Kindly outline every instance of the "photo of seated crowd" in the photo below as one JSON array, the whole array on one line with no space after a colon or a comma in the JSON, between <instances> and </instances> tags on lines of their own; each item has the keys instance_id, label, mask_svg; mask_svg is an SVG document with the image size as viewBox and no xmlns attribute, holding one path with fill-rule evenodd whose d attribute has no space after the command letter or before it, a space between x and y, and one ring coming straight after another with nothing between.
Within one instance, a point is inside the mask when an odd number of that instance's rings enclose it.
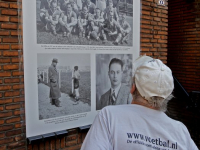
<instances>
[{"instance_id":1,"label":"photo of seated crowd","mask_svg":"<svg viewBox=\"0 0 200 150\"><path fill-rule=\"evenodd\" d=\"M128 9L128 6L133 6L133 0L37 0L37 44L63 44L86 45L107 45L114 46L112 45L128 46L132 46L133 14L132 9Z\"/></svg>"}]
</instances>

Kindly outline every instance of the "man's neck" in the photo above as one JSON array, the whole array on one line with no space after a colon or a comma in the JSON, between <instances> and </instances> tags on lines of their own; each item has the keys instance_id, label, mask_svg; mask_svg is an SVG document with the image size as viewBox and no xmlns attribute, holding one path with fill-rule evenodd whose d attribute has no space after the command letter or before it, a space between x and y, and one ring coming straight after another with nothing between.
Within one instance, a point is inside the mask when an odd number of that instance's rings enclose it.
<instances>
[{"instance_id":1,"label":"man's neck","mask_svg":"<svg viewBox=\"0 0 200 150\"><path fill-rule=\"evenodd\" d=\"M113 85L111 85L111 87L112 89L116 89L121 86L121 82L120 84L115 86Z\"/></svg>"},{"instance_id":2,"label":"man's neck","mask_svg":"<svg viewBox=\"0 0 200 150\"><path fill-rule=\"evenodd\" d=\"M134 97L131 104L135 104L140 105L151 109L158 110L152 106L149 105L147 100L146 100L141 97L137 97L137 100L134 100Z\"/></svg>"}]
</instances>

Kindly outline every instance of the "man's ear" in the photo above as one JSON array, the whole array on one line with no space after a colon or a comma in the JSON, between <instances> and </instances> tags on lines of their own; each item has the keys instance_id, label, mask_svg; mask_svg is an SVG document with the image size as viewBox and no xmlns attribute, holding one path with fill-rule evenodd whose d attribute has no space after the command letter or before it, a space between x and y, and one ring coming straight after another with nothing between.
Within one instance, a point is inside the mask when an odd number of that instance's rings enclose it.
<instances>
[{"instance_id":1,"label":"man's ear","mask_svg":"<svg viewBox=\"0 0 200 150\"><path fill-rule=\"evenodd\" d=\"M135 83L133 83L131 88L130 93L133 94L135 92L136 88Z\"/></svg>"}]
</instances>

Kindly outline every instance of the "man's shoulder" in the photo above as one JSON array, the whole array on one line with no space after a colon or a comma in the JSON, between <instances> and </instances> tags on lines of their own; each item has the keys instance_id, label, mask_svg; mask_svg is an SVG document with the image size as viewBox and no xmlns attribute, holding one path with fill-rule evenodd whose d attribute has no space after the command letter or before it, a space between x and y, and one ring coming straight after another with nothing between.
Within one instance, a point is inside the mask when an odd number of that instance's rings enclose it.
<instances>
[{"instance_id":1,"label":"man's shoulder","mask_svg":"<svg viewBox=\"0 0 200 150\"><path fill-rule=\"evenodd\" d=\"M50 64L49 69L53 69L53 66L51 65Z\"/></svg>"},{"instance_id":2,"label":"man's shoulder","mask_svg":"<svg viewBox=\"0 0 200 150\"><path fill-rule=\"evenodd\" d=\"M123 84L122 83L120 90L124 92L126 91L126 92L130 93L130 89L127 85Z\"/></svg>"},{"instance_id":3,"label":"man's shoulder","mask_svg":"<svg viewBox=\"0 0 200 150\"><path fill-rule=\"evenodd\" d=\"M101 99L103 99L108 96L110 95L110 88L108 91L101 95Z\"/></svg>"},{"instance_id":4,"label":"man's shoulder","mask_svg":"<svg viewBox=\"0 0 200 150\"><path fill-rule=\"evenodd\" d=\"M130 111L134 111L134 106L130 104L128 105L110 105L106 106L103 108L102 108L101 112L102 114L109 113L109 112L113 114L114 113L115 114L119 112L120 113L125 113Z\"/></svg>"}]
</instances>

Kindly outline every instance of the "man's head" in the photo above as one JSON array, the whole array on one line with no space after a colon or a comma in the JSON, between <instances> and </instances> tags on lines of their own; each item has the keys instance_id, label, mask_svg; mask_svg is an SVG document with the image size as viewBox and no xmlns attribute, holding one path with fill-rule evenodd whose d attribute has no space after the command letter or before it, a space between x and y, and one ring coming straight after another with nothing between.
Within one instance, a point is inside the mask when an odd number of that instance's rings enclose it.
<instances>
[{"instance_id":1,"label":"man's head","mask_svg":"<svg viewBox=\"0 0 200 150\"><path fill-rule=\"evenodd\" d=\"M76 2L74 0L70 0L70 3L73 9L75 8Z\"/></svg>"},{"instance_id":2,"label":"man's head","mask_svg":"<svg viewBox=\"0 0 200 150\"><path fill-rule=\"evenodd\" d=\"M55 68L58 62L58 59L57 58L53 58L52 63L52 64Z\"/></svg>"},{"instance_id":3,"label":"man's head","mask_svg":"<svg viewBox=\"0 0 200 150\"><path fill-rule=\"evenodd\" d=\"M57 0L52 0L51 2L51 6L54 10L57 6Z\"/></svg>"},{"instance_id":4,"label":"man's head","mask_svg":"<svg viewBox=\"0 0 200 150\"><path fill-rule=\"evenodd\" d=\"M122 13L121 18L122 16L122 21L125 21L126 17L126 14L124 13Z\"/></svg>"},{"instance_id":5,"label":"man's head","mask_svg":"<svg viewBox=\"0 0 200 150\"><path fill-rule=\"evenodd\" d=\"M109 7L112 8L113 8L113 2L114 1L110 0L107 2L109 3Z\"/></svg>"},{"instance_id":6,"label":"man's head","mask_svg":"<svg viewBox=\"0 0 200 150\"><path fill-rule=\"evenodd\" d=\"M111 9L109 12L109 18L111 22L114 18L114 13Z\"/></svg>"},{"instance_id":7,"label":"man's head","mask_svg":"<svg viewBox=\"0 0 200 150\"><path fill-rule=\"evenodd\" d=\"M74 70L78 71L76 70L78 70L78 66L74 66Z\"/></svg>"},{"instance_id":8,"label":"man's head","mask_svg":"<svg viewBox=\"0 0 200 150\"><path fill-rule=\"evenodd\" d=\"M112 88L114 88L114 89L119 86L122 80L123 70L123 63L120 59L116 58L114 58L110 61L108 74L109 76L109 80L110 78Z\"/></svg>"},{"instance_id":9,"label":"man's head","mask_svg":"<svg viewBox=\"0 0 200 150\"><path fill-rule=\"evenodd\" d=\"M72 11L72 7L70 3L68 3L67 6L67 13L73 12Z\"/></svg>"},{"instance_id":10,"label":"man's head","mask_svg":"<svg viewBox=\"0 0 200 150\"><path fill-rule=\"evenodd\" d=\"M90 0L86 0L87 5L90 5L91 1Z\"/></svg>"},{"instance_id":11,"label":"man's head","mask_svg":"<svg viewBox=\"0 0 200 150\"><path fill-rule=\"evenodd\" d=\"M134 82L132 90L133 95L137 95L133 98L133 103L138 100L147 106L152 108L164 111L166 110L167 102L172 98L171 94L174 88L174 85L172 73L170 69L158 59L154 59L150 57L146 56L142 56L134 62L133 66L134 73L135 71L134 78Z\"/></svg>"},{"instance_id":12,"label":"man's head","mask_svg":"<svg viewBox=\"0 0 200 150\"><path fill-rule=\"evenodd\" d=\"M86 15L88 14L88 9L85 5L82 9L83 10L83 14Z\"/></svg>"},{"instance_id":13,"label":"man's head","mask_svg":"<svg viewBox=\"0 0 200 150\"><path fill-rule=\"evenodd\" d=\"M96 16L99 17L101 16L101 10L98 8L96 8Z\"/></svg>"}]
</instances>

